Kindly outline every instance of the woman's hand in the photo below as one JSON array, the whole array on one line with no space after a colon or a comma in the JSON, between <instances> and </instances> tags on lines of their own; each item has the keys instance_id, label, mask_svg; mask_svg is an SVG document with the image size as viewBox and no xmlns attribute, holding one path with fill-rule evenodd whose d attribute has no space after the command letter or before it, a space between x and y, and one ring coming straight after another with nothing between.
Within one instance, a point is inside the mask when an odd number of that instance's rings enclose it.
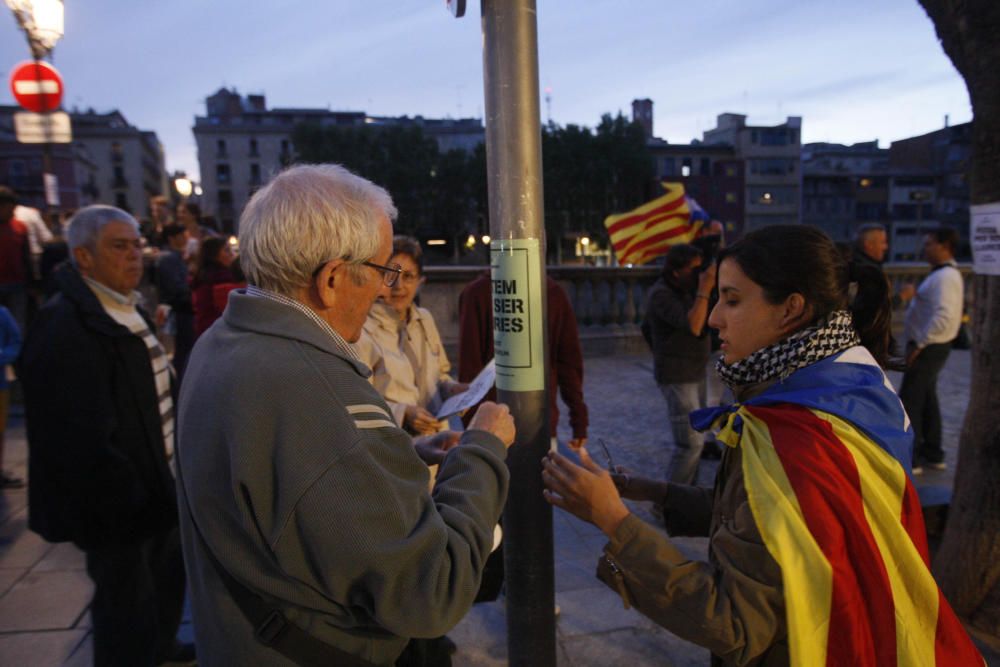
<instances>
[{"instance_id":1,"label":"woman's hand","mask_svg":"<svg viewBox=\"0 0 1000 667\"><path fill-rule=\"evenodd\" d=\"M609 473L592 461L586 450L581 448L579 452L582 467L556 452L550 452L543 460L542 478L547 488L543 493L549 503L566 510L581 519L597 526L609 537L613 536L621 521L628 516L629 511L622 501Z\"/></svg>"},{"instance_id":2,"label":"woman's hand","mask_svg":"<svg viewBox=\"0 0 1000 667\"><path fill-rule=\"evenodd\" d=\"M404 426L416 433L422 435L429 435L438 432L438 420L429 412L425 409L421 407L413 405L408 405L405 410L404 421Z\"/></svg>"},{"instance_id":3,"label":"woman's hand","mask_svg":"<svg viewBox=\"0 0 1000 667\"><path fill-rule=\"evenodd\" d=\"M449 381L444 385L442 393L446 398L467 391L469 387L469 383L465 383L452 381Z\"/></svg>"}]
</instances>

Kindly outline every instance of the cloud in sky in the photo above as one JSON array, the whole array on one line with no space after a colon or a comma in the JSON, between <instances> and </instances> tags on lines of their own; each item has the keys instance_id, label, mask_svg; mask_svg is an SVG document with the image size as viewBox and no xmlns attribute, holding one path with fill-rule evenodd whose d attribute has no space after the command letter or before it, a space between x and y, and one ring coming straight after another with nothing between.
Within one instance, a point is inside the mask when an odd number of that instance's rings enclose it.
<instances>
[{"instance_id":1,"label":"cloud in sky","mask_svg":"<svg viewBox=\"0 0 1000 667\"><path fill-rule=\"evenodd\" d=\"M596 125L602 113L629 112L632 98L654 99L656 134L676 143L700 137L722 112L748 113L751 124L779 123L788 115L803 116L803 139L849 143L877 138L884 142L937 129L947 113L955 123L972 116L964 84L939 47L931 23L915 0L840 0L836 3L807 0L703 0L694 4L657 0L539 0L538 7L540 86L551 87L551 114L555 123ZM156 131L165 146L168 168L198 173L192 127L196 115L204 114L204 99L222 86L266 94L269 105L361 110L376 115L483 116L482 43L477 2L470 2L466 18L454 20L439 1L415 0L315 3L304 0L131 2L119 0L90 0L66 4L66 35L56 49L54 61L67 82L66 105L121 110L134 125ZM27 49L10 16L0 22L0 71L27 57ZM0 103L14 103L6 88Z\"/></svg>"}]
</instances>

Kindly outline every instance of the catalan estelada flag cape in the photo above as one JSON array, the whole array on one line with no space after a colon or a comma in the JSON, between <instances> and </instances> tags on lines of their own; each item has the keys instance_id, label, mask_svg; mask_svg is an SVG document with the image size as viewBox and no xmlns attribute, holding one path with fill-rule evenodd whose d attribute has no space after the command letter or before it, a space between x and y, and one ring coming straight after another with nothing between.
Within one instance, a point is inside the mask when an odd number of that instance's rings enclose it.
<instances>
[{"instance_id":1,"label":"catalan estelada flag cape","mask_svg":"<svg viewBox=\"0 0 1000 667\"><path fill-rule=\"evenodd\" d=\"M667 252L671 245L689 242L697 237L708 217L698 204L686 196L683 184L663 182L666 194L626 213L610 215L603 221L620 264L643 264Z\"/></svg>"},{"instance_id":2,"label":"catalan estelada flag cape","mask_svg":"<svg viewBox=\"0 0 1000 667\"><path fill-rule=\"evenodd\" d=\"M854 347L797 371L759 395L739 405L695 411L690 419L696 428L720 427L719 440L742 450L742 465L749 502L767 549L781 567L792 664L800 667L829 666L972 666L985 664L930 573L925 528L917 494L909 476L912 434L905 411L886 377L864 347Z\"/></svg>"}]
</instances>

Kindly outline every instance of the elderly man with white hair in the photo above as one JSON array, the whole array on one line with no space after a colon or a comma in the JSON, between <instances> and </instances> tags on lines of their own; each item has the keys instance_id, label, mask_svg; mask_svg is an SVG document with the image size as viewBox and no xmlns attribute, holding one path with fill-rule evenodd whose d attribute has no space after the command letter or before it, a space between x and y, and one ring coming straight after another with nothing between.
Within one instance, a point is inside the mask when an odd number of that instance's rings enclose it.
<instances>
[{"instance_id":1,"label":"elderly man with white hair","mask_svg":"<svg viewBox=\"0 0 1000 667\"><path fill-rule=\"evenodd\" d=\"M72 263L56 275L60 291L40 310L26 337L19 369L24 389L29 450L29 526L51 542L72 541L86 552L87 571L96 586L91 609L94 665L150 665L194 657L192 645L180 646L175 637L182 615L185 581L177 519L176 489L169 462L174 450L174 418L169 365L146 313L138 307L136 289L143 273L139 225L126 211L108 206L92 206L80 210L69 222L67 237Z\"/></svg>"},{"instance_id":2,"label":"elderly man with white hair","mask_svg":"<svg viewBox=\"0 0 1000 667\"><path fill-rule=\"evenodd\" d=\"M465 434L446 433L414 440L393 421L389 408L367 380L371 371L352 351L373 301L399 279L400 267L389 265L395 209L386 191L336 165L296 166L278 175L251 198L240 220L241 261L250 286L232 293L223 316L199 339L191 357L180 400L178 463L182 534L192 594L196 642L202 665L393 665L410 638L441 636L461 619L473 602L508 488L505 454L514 437L514 425L506 405L483 404ZM427 462L441 464L433 491L429 491Z\"/></svg>"}]
</instances>

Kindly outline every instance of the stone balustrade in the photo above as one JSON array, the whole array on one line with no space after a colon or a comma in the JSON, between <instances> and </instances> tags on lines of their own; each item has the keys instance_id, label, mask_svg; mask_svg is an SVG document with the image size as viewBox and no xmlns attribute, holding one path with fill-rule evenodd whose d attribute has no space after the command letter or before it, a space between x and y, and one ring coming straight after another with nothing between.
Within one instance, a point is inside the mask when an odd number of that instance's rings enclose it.
<instances>
[{"instance_id":1,"label":"stone balustrade","mask_svg":"<svg viewBox=\"0 0 1000 667\"><path fill-rule=\"evenodd\" d=\"M604 356L645 350L639 326L642 319L646 293L659 274L660 267L599 267L563 265L547 267L548 275L565 287L575 311L585 356ZM432 311L450 357L454 361L458 342L458 297L463 287L487 268L483 267L453 266L426 267L427 282L421 292L421 304ZM924 262L885 265L886 273L896 290L908 281L917 285L930 270ZM963 264L960 268L966 281L967 311L971 303L971 266ZM901 326L902 314L900 310L895 317L897 333Z\"/></svg>"},{"instance_id":2,"label":"stone balustrade","mask_svg":"<svg viewBox=\"0 0 1000 667\"><path fill-rule=\"evenodd\" d=\"M647 291L659 274L660 267L598 267L571 265L547 266L548 275L561 284L567 292L576 315L585 356L603 356L644 351L645 345L640 330ZM481 266L430 266L425 269L427 280L420 293L420 303L432 312L451 360L455 361L459 336L458 301L462 288L488 268ZM896 290L906 282L918 283L929 271L928 265L920 263L886 265L885 270ZM967 312L971 306L971 266L963 264L960 268L966 281ZM155 288L145 280L142 288L147 304L156 304ZM900 311L896 316L897 334L902 319Z\"/></svg>"}]
</instances>

